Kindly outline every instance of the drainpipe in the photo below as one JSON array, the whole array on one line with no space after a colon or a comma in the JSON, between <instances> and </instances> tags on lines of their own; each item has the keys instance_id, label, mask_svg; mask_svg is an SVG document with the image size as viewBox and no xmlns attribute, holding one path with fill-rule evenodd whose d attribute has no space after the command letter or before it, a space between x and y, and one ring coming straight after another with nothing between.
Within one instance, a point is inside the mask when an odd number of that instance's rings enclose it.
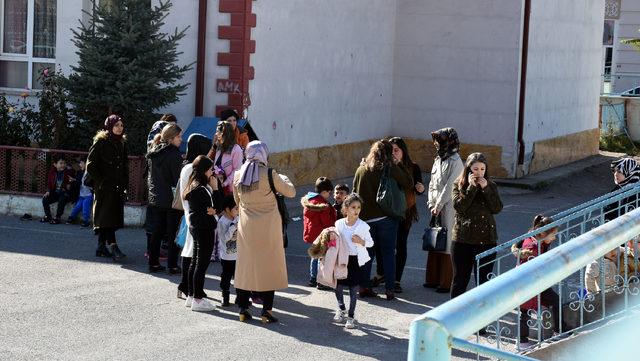
<instances>
[{"instance_id":1,"label":"drainpipe","mask_svg":"<svg viewBox=\"0 0 640 361\"><path fill-rule=\"evenodd\" d=\"M522 36L521 64L520 69L520 82L519 101L518 118L517 135L518 149L517 166L521 166L524 165L525 148L524 135L524 123L525 109L526 87L527 64L528 56L529 34L531 8L531 0L524 0L524 12ZM516 170L516 178L517 176L517 168Z\"/></svg>"},{"instance_id":2,"label":"drainpipe","mask_svg":"<svg viewBox=\"0 0 640 361\"><path fill-rule=\"evenodd\" d=\"M194 116L203 116L204 83L205 58L206 42L206 29L207 7L207 0L199 0L198 17L198 27L197 54L196 67L195 106Z\"/></svg>"}]
</instances>

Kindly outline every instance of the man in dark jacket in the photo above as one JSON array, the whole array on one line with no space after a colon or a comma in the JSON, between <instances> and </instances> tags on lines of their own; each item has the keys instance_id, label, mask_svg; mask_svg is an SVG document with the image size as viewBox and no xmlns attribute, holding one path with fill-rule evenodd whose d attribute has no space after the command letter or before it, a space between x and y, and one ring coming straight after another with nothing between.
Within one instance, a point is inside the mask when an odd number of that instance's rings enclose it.
<instances>
[{"instance_id":1,"label":"man in dark jacket","mask_svg":"<svg viewBox=\"0 0 640 361\"><path fill-rule=\"evenodd\" d=\"M75 181L73 170L67 169L64 157L58 156L49 172L47 180L47 191L44 195L42 201L45 217L40 220L44 223L59 224L66 205L70 197L71 183ZM50 207L51 203L58 203L56 213L56 217L52 218Z\"/></svg>"}]
</instances>

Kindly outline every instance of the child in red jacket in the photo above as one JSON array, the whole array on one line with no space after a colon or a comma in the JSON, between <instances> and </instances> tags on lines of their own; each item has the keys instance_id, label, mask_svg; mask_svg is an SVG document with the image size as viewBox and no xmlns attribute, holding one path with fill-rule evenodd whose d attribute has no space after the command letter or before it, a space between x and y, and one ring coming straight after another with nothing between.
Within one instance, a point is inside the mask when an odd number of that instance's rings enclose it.
<instances>
[{"instance_id":1,"label":"child in red jacket","mask_svg":"<svg viewBox=\"0 0 640 361\"><path fill-rule=\"evenodd\" d=\"M333 206L327 202L333 189L333 184L327 177L319 177L315 183L315 192L309 192L306 196L302 197L301 202L303 209L303 240L310 245L319 236L323 229L334 226L336 219L336 212ZM317 283L318 259L311 259L310 266L310 278L308 286L324 290L329 288Z\"/></svg>"},{"instance_id":2,"label":"child in red jacket","mask_svg":"<svg viewBox=\"0 0 640 361\"><path fill-rule=\"evenodd\" d=\"M69 197L69 192L71 188L71 183L75 181L74 177L74 173L71 169L67 169L64 157L59 156L54 159L53 165L48 174L47 183L47 190L42 199L45 217L40 220L44 223L59 224L60 220ZM51 203L58 203L56 213L56 217L52 218L50 207Z\"/></svg>"}]
</instances>

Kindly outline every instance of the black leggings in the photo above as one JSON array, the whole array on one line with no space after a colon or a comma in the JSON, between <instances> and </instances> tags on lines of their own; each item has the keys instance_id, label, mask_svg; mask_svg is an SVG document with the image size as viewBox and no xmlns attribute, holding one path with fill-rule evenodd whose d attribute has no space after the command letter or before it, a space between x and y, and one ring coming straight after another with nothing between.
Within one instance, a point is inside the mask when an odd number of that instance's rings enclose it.
<instances>
[{"instance_id":1,"label":"black leggings","mask_svg":"<svg viewBox=\"0 0 640 361\"><path fill-rule=\"evenodd\" d=\"M232 260L226 260L222 259L221 262L222 267L222 271L220 285L221 290L225 291L229 291L231 282L231 280L234 276L235 271L236 261Z\"/></svg>"},{"instance_id":2,"label":"black leggings","mask_svg":"<svg viewBox=\"0 0 640 361\"><path fill-rule=\"evenodd\" d=\"M263 301L263 313L272 310L275 296L275 291L269 291L255 292L244 290L236 288L236 302L240 308L245 310L249 308L249 299L252 295L261 297Z\"/></svg>"},{"instance_id":3,"label":"black leggings","mask_svg":"<svg viewBox=\"0 0 640 361\"><path fill-rule=\"evenodd\" d=\"M160 264L159 257L163 239L166 239L168 244L168 255L167 264L168 268L173 268L177 267L177 262L180 249L175 242L175 239L183 213L179 211L172 209L163 208L152 206L150 210L152 214L152 227L153 231L151 237L149 247L149 266L156 266Z\"/></svg>"},{"instance_id":4,"label":"black leggings","mask_svg":"<svg viewBox=\"0 0 640 361\"><path fill-rule=\"evenodd\" d=\"M181 282L178 287L178 289L184 293L186 295L191 295L193 291L189 289L190 282L189 281L189 272L192 259L191 257L182 257L182 269Z\"/></svg>"},{"instance_id":5,"label":"black leggings","mask_svg":"<svg viewBox=\"0 0 640 361\"><path fill-rule=\"evenodd\" d=\"M194 298L199 299L206 297L204 290L205 275L210 262L211 255L213 251L214 235L212 229L205 229L189 228L194 240L193 253L193 258L189 268L189 291Z\"/></svg>"},{"instance_id":6,"label":"black leggings","mask_svg":"<svg viewBox=\"0 0 640 361\"><path fill-rule=\"evenodd\" d=\"M102 227L97 230L98 236L98 243L101 244L115 244L117 243L115 233L115 228L110 228Z\"/></svg>"},{"instance_id":7,"label":"black leggings","mask_svg":"<svg viewBox=\"0 0 640 361\"><path fill-rule=\"evenodd\" d=\"M350 304L349 303L348 317L354 318L354 316L357 300L357 295L358 285L352 286L346 286L349 288ZM344 311L346 308L344 301L343 288L344 290L345 286L338 284L335 289L335 293L339 308Z\"/></svg>"},{"instance_id":8,"label":"black leggings","mask_svg":"<svg viewBox=\"0 0 640 361\"><path fill-rule=\"evenodd\" d=\"M477 264L475 260L475 256L496 246L493 244L470 244L457 242L453 241L452 246L451 255L453 270L453 279L451 289L451 298L453 299L466 291L472 272L476 273L477 269ZM493 268L493 262L496 257L495 253L481 258L479 263L483 265L476 276L479 278L479 286L487 281L490 274Z\"/></svg>"},{"instance_id":9,"label":"black leggings","mask_svg":"<svg viewBox=\"0 0 640 361\"><path fill-rule=\"evenodd\" d=\"M540 294L540 303L548 308L552 315L552 318L554 323L553 328L555 332L560 333L559 304L559 296L553 289L549 288ZM521 308L520 311L520 342L528 342L529 330L529 326L527 323L531 318L528 313L528 309ZM563 331L566 331L566 327L563 326ZM540 324L544 326L543 321ZM537 309L533 311L537 313Z\"/></svg>"}]
</instances>

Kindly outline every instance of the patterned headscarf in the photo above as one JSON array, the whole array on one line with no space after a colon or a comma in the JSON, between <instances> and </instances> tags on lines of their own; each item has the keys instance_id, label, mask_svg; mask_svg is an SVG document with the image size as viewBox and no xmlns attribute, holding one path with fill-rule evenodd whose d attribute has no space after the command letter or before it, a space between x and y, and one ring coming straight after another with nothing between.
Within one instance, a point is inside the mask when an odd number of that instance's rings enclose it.
<instances>
[{"instance_id":1,"label":"patterned headscarf","mask_svg":"<svg viewBox=\"0 0 640 361\"><path fill-rule=\"evenodd\" d=\"M437 156L442 160L444 160L459 152L460 144L456 130L453 128L448 127L432 132L431 135L434 141L436 141L439 145L438 153Z\"/></svg>"},{"instance_id":2,"label":"patterned headscarf","mask_svg":"<svg viewBox=\"0 0 640 361\"><path fill-rule=\"evenodd\" d=\"M121 117L117 115L114 114L107 117L104 124L104 130L108 131L109 135L109 137L113 139L120 140L123 138L123 134L117 135L113 133L113 129L115 125L118 121L122 121Z\"/></svg>"},{"instance_id":3,"label":"patterned headscarf","mask_svg":"<svg viewBox=\"0 0 640 361\"><path fill-rule=\"evenodd\" d=\"M247 146L245 153L246 159L240 170L240 181L243 192L248 192L257 189L260 180L259 167L260 165L265 166L269 165L267 160L269 152L266 143L259 141L251 141Z\"/></svg>"},{"instance_id":4,"label":"patterned headscarf","mask_svg":"<svg viewBox=\"0 0 640 361\"><path fill-rule=\"evenodd\" d=\"M169 122L163 120L159 120L154 123L148 135L147 140L147 146L150 146L153 142L155 135L160 134L162 130Z\"/></svg>"},{"instance_id":5,"label":"patterned headscarf","mask_svg":"<svg viewBox=\"0 0 640 361\"><path fill-rule=\"evenodd\" d=\"M624 178L618 185L622 187L628 184L633 183L640 181L640 166L635 159L631 158L621 158L616 160L611 163L611 170L615 172L617 170L623 174Z\"/></svg>"}]
</instances>

